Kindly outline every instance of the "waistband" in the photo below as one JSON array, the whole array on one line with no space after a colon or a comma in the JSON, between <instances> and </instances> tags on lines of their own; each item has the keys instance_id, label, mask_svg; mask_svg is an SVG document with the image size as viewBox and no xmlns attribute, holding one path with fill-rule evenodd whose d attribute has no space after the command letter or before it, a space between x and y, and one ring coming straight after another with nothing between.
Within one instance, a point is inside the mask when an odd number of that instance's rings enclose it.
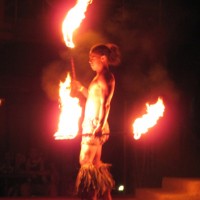
<instances>
[{"instance_id":1,"label":"waistband","mask_svg":"<svg viewBox=\"0 0 200 200\"><path fill-rule=\"evenodd\" d=\"M100 137L106 135L110 135L110 133L104 133L98 132L100 133L96 133L95 135L91 133L82 133L82 136L91 137L91 136Z\"/></svg>"}]
</instances>

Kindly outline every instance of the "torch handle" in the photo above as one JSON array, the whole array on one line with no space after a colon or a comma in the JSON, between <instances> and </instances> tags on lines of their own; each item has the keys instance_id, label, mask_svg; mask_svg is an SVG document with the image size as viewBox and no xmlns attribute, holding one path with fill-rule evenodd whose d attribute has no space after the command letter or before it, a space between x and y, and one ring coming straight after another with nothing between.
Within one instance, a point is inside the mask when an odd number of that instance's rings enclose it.
<instances>
[{"instance_id":1,"label":"torch handle","mask_svg":"<svg viewBox=\"0 0 200 200\"><path fill-rule=\"evenodd\" d=\"M74 80L75 82L76 78L76 74L74 60L72 56L71 57L71 61L70 59L71 63L71 72L72 80ZM73 83L72 81L71 86L71 94L70 92L71 97L76 97L77 95L76 88L74 84Z\"/></svg>"},{"instance_id":2,"label":"torch handle","mask_svg":"<svg viewBox=\"0 0 200 200\"><path fill-rule=\"evenodd\" d=\"M76 80L76 73L75 69L74 60L72 56L71 57L71 65L72 75L72 79Z\"/></svg>"}]
</instances>

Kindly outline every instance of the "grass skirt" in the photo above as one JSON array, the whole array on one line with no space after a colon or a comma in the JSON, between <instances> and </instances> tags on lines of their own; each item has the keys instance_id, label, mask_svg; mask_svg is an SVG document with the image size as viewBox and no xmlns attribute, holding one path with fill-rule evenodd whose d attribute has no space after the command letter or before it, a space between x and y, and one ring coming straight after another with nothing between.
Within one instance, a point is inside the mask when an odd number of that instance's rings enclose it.
<instances>
[{"instance_id":1,"label":"grass skirt","mask_svg":"<svg viewBox=\"0 0 200 200\"><path fill-rule=\"evenodd\" d=\"M109 167L112 165L108 164L102 163L100 167L96 167L92 164L86 164L82 166L81 167L79 170L76 181L76 191L79 196L83 197L87 197L94 194L94 192L96 192L98 196L102 196L106 191L111 190L114 188L115 183L111 174L109 171Z\"/></svg>"}]
</instances>

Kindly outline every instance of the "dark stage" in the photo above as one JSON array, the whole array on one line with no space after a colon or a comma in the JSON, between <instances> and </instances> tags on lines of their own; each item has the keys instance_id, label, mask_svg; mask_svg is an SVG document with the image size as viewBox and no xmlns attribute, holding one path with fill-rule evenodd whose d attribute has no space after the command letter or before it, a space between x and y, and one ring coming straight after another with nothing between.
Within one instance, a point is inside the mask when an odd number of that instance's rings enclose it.
<instances>
[{"instance_id":1,"label":"dark stage","mask_svg":"<svg viewBox=\"0 0 200 200\"><path fill-rule=\"evenodd\" d=\"M87 87L93 75L88 63L88 53L91 46L96 43L112 42L119 45L122 55L122 64L117 68L112 69L116 79L116 89L112 101L109 119L111 134L109 140L103 147L102 158L104 162L112 164L111 172L116 182L115 199L132 199L139 193L145 193L149 195L166 195L164 194L152 194L152 191L136 192L137 188L162 188L164 177L171 177L190 178L190 183L183 181L183 188L187 188L185 193L197 186L200 192L199 183L192 180L200 178L200 114L200 78L200 53L199 24L200 20L199 5L193 1L165 0L152 1L146 0L111 0L103 1L93 0L86 13L86 17L74 36L76 47L71 51L64 43L61 28L62 21L67 12L76 0L0 0L0 178L0 199L30 199L25 197L14 197L8 192L8 188L19 187L17 183L18 170L24 169L24 162L28 159L30 151L34 149L38 151L45 164L48 176L45 183L55 183L59 189L56 191L57 197L37 197L33 195L31 199L44 200L53 199L68 200L79 168L80 133L74 140L55 141L54 135L57 129L60 111L58 90L60 82L71 69L70 56L73 56L76 70L76 78ZM165 106L165 113L158 123L138 140L133 139L132 122L145 112L145 104L155 102L160 95L163 99ZM122 195L116 189L121 185L125 185L125 190ZM200 200L199 193L193 192L193 196L186 197ZM20 176L20 183L28 182L26 178ZM171 198L185 200L181 195L175 197ZM85 101L80 97L81 105Z\"/></svg>"}]
</instances>

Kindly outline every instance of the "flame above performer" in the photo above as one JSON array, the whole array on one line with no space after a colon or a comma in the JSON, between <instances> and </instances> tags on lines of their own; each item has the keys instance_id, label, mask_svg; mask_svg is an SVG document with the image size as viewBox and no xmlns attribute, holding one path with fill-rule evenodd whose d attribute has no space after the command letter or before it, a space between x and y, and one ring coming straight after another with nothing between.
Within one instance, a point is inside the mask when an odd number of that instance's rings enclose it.
<instances>
[{"instance_id":1,"label":"flame above performer","mask_svg":"<svg viewBox=\"0 0 200 200\"><path fill-rule=\"evenodd\" d=\"M150 103L146 103L146 109L147 113L143 115L142 116L142 117L136 119L133 124L133 129L134 139L136 139L136 140L140 138L142 134L147 133L149 129L156 125L159 118L163 116L165 108L165 106L162 99L159 97L156 103L151 105L148 104Z\"/></svg>"},{"instance_id":2,"label":"flame above performer","mask_svg":"<svg viewBox=\"0 0 200 200\"><path fill-rule=\"evenodd\" d=\"M67 14L64 20L62 25L62 29L64 40L67 46L71 48L74 48L75 46L73 42L73 34L75 30L79 27L82 21L85 17L85 13L87 9L88 5L92 3L92 0L78 0L76 4Z\"/></svg>"}]
</instances>

